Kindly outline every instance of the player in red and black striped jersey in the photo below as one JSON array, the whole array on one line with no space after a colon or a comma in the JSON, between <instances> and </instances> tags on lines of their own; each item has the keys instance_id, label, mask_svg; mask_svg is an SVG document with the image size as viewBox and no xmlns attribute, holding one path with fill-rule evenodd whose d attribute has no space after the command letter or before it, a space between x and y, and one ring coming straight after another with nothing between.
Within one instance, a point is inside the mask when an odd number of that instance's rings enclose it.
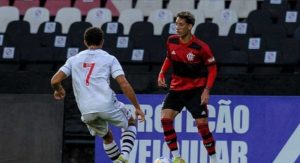
<instances>
[{"instance_id":1,"label":"player in red and black striped jersey","mask_svg":"<svg viewBox=\"0 0 300 163\"><path fill-rule=\"evenodd\" d=\"M158 86L163 87L167 87L164 75L172 65L173 70L169 93L167 95L164 101L161 118L162 125L164 132L164 137L173 156L178 162L184 162L184 160L180 158L179 150L178 150L176 133L174 129L173 122L175 118L181 111L185 107L192 115L196 122L199 134L201 135L204 144L210 157L210 163L216 163L215 142L213 136L208 127L208 119L207 121L208 113L207 106L209 99L210 90L214 83L217 71L216 63L213 55L208 45L192 34L191 31L195 21L194 16L189 12L179 12L176 19L176 30L177 34L169 37L167 43L167 56L163 64L158 77Z\"/></svg>"}]
</instances>

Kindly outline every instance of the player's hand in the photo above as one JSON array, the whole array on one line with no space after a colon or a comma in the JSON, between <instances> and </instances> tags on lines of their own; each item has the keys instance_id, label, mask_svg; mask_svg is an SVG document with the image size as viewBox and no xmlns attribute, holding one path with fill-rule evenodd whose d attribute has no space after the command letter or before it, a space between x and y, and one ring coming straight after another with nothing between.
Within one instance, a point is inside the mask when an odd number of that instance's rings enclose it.
<instances>
[{"instance_id":1,"label":"player's hand","mask_svg":"<svg viewBox=\"0 0 300 163\"><path fill-rule=\"evenodd\" d=\"M136 107L135 112L136 116L139 121L140 122L146 121L145 120L145 116L143 111L141 110L143 109L137 108Z\"/></svg>"},{"instance_id":2,"label":"player's hand","mask_svg":"<svg viewBox=\"0 0 300 163\"><path fill-rule=\"evenodd\" d=\"M160 87L167 88L167 83L166 85L164 74L162 73L160 73L158 77L158 86Z\"/></svg>"},{"instance_id":3,"label":"player's hand","mask_svg":"<svg viewBox=\"0 0 300 163\"><path fill-rule=\"evenodd\" d=\"M206 88L205 88L202 93L201 98L201 105L207 105L209 101L209 96L210 90Z\"/></svg>"},{"instance_id":4,"label":"player's hand","mask_svg":"<svg viewBox=\"0 0 300 163\"><path fill-rule=\"evenodd\" d=\"M65 92L64 88L59 89L58 91L54 91L54 98L57 100L63 100L64 98L66 93Z\"/></svg>"}]
</instances>

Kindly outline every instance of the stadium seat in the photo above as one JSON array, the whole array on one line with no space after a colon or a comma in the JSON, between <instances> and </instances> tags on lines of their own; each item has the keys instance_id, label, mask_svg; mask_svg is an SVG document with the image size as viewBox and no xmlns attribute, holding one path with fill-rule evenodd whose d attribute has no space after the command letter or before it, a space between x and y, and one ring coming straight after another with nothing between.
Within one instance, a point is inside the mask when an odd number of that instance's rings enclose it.
<instances>
[{"instance_id":1,"label":"stadium seat","mask_svg":"<svg viewBox=\"0 0 300 163\"><path fill-rule=\"evenodd\" d=\"M228 37L222 36L218 36L211 40L208 44L212 51L215 57L216 61L220 64L224 64L233 63L238 62L232 57L235 55L229 55L232 54L228 52L234 51L233 50L233 46L230 38Z\"/></svg>"},{"instance_id":2,"label":"stadium seat","mask_svg":"<svg viewBox=\"0 0 300 163\"><path fill-rule=\"evenodd\" d=\"M90 23L93 25L91 26L97 27L101 27L104 23L109 22L113 21L112 20L112 14L110 10L105 8L94 8L90 10L89 10L87 14L87 16L85 21Z\"/></svg>"},{"instance_id":3,"label":"stadium seat","mask_svg":"<svg viewBox=\"0 0 300 163\"><path fill-rule=\"evenodd\" d=\"M50 14L50 16L55 16L57 13L59 9L66 7L71 7L71 0L46 0L45 7L46 8L49 10Z\"/></svg>"},{"instance_id":4,"label":"stadium seat","mask_svg":"<svg viewBox=\"0 0 300 163\"><path fill-rule=\"evenodd\" d=\"M289 8L288 0L282 0L278 1L270 0L264 0L262 4L261 9L265 9L269 11L271 14L273 19L274 18L278 18L281 14L286 12ZM278 2L280 3L277 3Z\"/></svg>"},{"instance_id":5,"label":"stadium seat","mask_svg":"<svg viewBox=\"0 0 300 163\"><path fill-rule=\"evenodd\" d=\"M272 24L272 16L270 12L266 10L261 9L259 10L255 10L250 12L249 15L246 20L253 28L253 35L259 36L260 37L262 33L262 30L265 29Z\"/></svg>"},{"instance_id":6,"label":"stadium seat","mask_svg":"<svg viewBox=\"0 0 300 163\"><path fill-rule=\"evenodd\" d=\"M219 28L217 24L209 22L204 22L206 23L202 23L196 26L195 33L194 33L197 37L205 42L207 42L207 43L213 39L218 36L219 30Z\"/></svg>"},{"instance_id":7,"label":"stadium seat","mask_svg":"<svg viewBox=\"0 0 300 163\"><path fill-rule=\"evenodd\" d=\"M105 7L106 8L107 8L112 12L112 16L119 16L121 11L125 10L133 8L132 7L132 0L107 0Z\"/></svg>"},{"instance_id":8,"label":"stadium seat","mask_svg":"<svg viewBox=\"0 0 300 163\"><path fill-rule=\"evenodd\" d=\"M0 0L0 6L9 6L9 0Z\"/></svg>"},{"instance_id":9,"label":"stadium seat","mask_svg":"<svg viewBox=\"0 0 300 163\"><path fill-rule=\"evenodd\" d=\"M67 45L68 47L79 48L79 50L81 50L86 49L86 45L85 47L83 39L84 37L84 33L86 29L92 26L92 24L88 22L75 22L71 24L69 31L67 35Z\"/></svg>"},{"instance_id":10,"label":"stadium seat","mask_svg":"<svg viewBox=\"0 0 300 163\"><path fill-rule=\"evenodd\" d=\"M294 32L293 38L294 38L299 41L300 41L300 27L297 27Z\"/></svg>"},{"instance_id":11,"label":"stadium seat","mask_svg":"<svg viewBox=\"0 0 300 163\"><path fill-rule=\"evenodd\" d=\"M139 49L144 50L143 56L141 61L145 62L149 62L152 54L155 55L157 47L156 46L157 44L161 44L161 43L156 41L153 34L154 30L153 24L149 22L137 22L133 24L130 30L129 37L129 38L131 41L133 50L135 49ZM130 61L132 57L132 55L131 53L129 62Z\"/></svg>"},{"instance_id":12,"label":"stadium seat","mask_svg":"<svg viewBox=\"0 0 300 163\"><path fill-rule=\"evenodd\" d=\"M248 70L248 55L245 51L233 50L226 53L224 53L221 57L220 55L218 59L216 56L216 60L218 64L218 74L224 75L233 74L247 74Z\"/></svg>"},{"instance_id":13,"label":"stadium seat","mask_svg":"<svg viewBox=\"0 0 300 163\"><path fill-rule=\"evenodd\" d=\"M257 1L255 0L231 0L231 2L229 8L229 9L234 10L237 14L238 18L247 18L248 14L252 11L257 9Z\"/></svg>"},{"instance_id":14,"label":"stadium seat","mask_svg":"<svg viewBox=\"0 0 300 163\"><path fill-rule=\"evenodd\" d=\"M116 22L107 22L102 25L102 29L105 33L104 38L105 41L104 42L103 48L104 50L109 52L112 55L116 56L120 61L123 59L123 55L121 54L129 54L130 44L129 45L130 42L128 36L124 36L123 30L124 28L122 23ZM123 42L118 46L118 40L121 39L122 39Z\"/></svg>"},{"instance_id":15,"label":"stadium seat","mask_svg":"<svg viewBox=\"0 0 300 163\"><path fill-rule=\"evenodd\" d=\"M153 84L155 80L153 77L152 73L131 73L126 75L129 82L133 84L132 85L134 89L137 93L147 93L149 91L153 90L154 84Z\"/></svg>"},{"instance_id":16,"label":"stadium seat","mask_svg":"<svg viewBox=\"0 0 300 163\"><path fill-rule=\"evenodd\" d=\"M234 50L246 50L248 47L248 42L249 38L253 36L253 30L251 25L245 22L240 22L242 23L234 23L231 27L229 31L228 36L232 41Z\"/></svg>"},{"instance_id":17,"label":"stadium seat","mask_svg":"<svg viewBox=\"0 0 300 163\"><path fill-rule=\"evenodd\" d=\"M45 22L40 25L37 35L39 39L40 45L42 47L54 47L55 36L62 35L62 25L58 22Z\"/></svg>"},{"instance_id":18,"label":"stadium seat","mask_svg":"<svg viewBox=\"0 0 300 163\"><path fill-rule=\"evenodd\" d=\"M56 15L55 20L57 22L61 23L62 25L62 33L65 34L67 33L71 24L78 21L81 21L81 13L79 9L77 8L68 7L64 7L64 8L59 9Z\"/></svg>"},{"instance_id":19,"label":"stadium seat","mask_svg":"<svg viewBox=\"0 0 300 163\"><path fill-rule=\"evenodd\" d=\"M143 21L144 20L143 17L142 11L139 9L126 9L128 10L123 10L120 14L118 21L118 22L122 23L124 27L124 31L123 31L125 35L128 35L132 24L139 21Z\"/></svg>"},{"instance_id":20,"label":"stadium seat","mask_svg":"<svg viewBox=\"0 0 300 163\"><path fill-rule=\"evenodd\" d=\"M19 49L18 49L15 47L9 46L7 47L3 46L5 47L0 47L0 70L3 71L9 72L16 71L19 69L20 65L19 63L20 53Z\"/></svg>"},{"instance_id":21,"label":"stadium seat","mask_svg":"<svg viewBox=\"0 0 300 163\"><path fill-rule=\"evenodd\" d=\"M200 0L198 4L197 9L203 11L205 18L213 18L218 11L221 10L225 9L225 0Z\"/></svg>"},{"instance_id":22,"label":"stadium seat","mask_svg":"<svg viewBox=\"0 0 300 163\"><path fill-rule=\"evenodd\" d=\"M297 40L292 38L288 38L284 40L284 45L282 46L283 60L283 64L286 65L295 65L300 64L300 40Z\"/></svg>"},{"instance_id":23,"label":"stadium seat","mask_svg":"<svg viewBox=\"0 0 300 163\"><path fill-rule=\"evenodd\" d=\"M87 15L88 11L94 8L99 8L101 5L101 0L75 0L74 7L78 8L81 12L82 15L85 16Z\"/></svg>"},{"instance_id":24,"label":"stadium seat","mask_svg":"<svg viewBox=\"0 0 300 163\"><path fill-rule=\"evenodd\" d=\"M7 46L12 46L17 47L25 45L29 42L27 41L30 36L30 26L29 22L20 20L15 20L17 21L13 21L8 24L7 27L4 38L4 45ZM30 42L33 44L36 42Z\"/></svg>"},{"instance_id":25,"label":"stadium seat","mask_svg":"<svg viewBox=\"0 0 300 163\"><path fill-rule=\"evenodd\" d=\"M248 53L249 59L249 64L251 65L264 64L264 59L267 45L266 40L263 39L265 38L255 37L251 37L253 38L249 38L248 44L248 48L246 52ZM255 39L260 39L260 42L256 41L258 40L253 41L257 43L254 44L256 44L259 46L254 46L256 48L251 48L251 46L253 46L254 42L251 43L251 40Z\"/></svg>"},{"instance_id":26,"label":"stadium seat","mask_svg":"<svg viewBox=\"0 0 300 163\"><path fill-rule=\"evenodd\" d=\"M201 10L193 9L188 11L190 12L194 15L195 19L195 23L192 30L192 33L194 33L196 29L196 26L200 24L205 22L204 14L203 13Z\"/></svg>"},{"instance_id":27,"label":"stadium seat","mask_svg":"<svg viewBox=\"0 0 300 163\"><path fill-rule=\"evenodd\" d=\"M176 34L176 24L172 22L167 24L163 27L162 33L160 36L156 36L159 38L157 39L160 39L164 42L166 42L169 36L173 34ZM162 45L165 46L165 45L166 44Z\"/></svg>"},{"instance_id":28,"label":"stadium seat","mask_svg":"<svg viewBox=\"0 0 300 163\"><path fill-rule=\"evenodd\" d=\"M194 2L195 4L194 0L180 0L182 1L174 0L176 1L172 0L174 1L169 1L168 6L167 4L167 9L172 10L170 11L174 14L172 15L178 15L176 14L182 11L189 11L194 10Z\"/></svg>"},{"instance_id":29,"label":"stadium seat","mask_svg":"<svg viewBox=\"0 0 300 163\"><path fill-rule=\"evenodd\" d=\"M140 9L143 13L144 16L148 16L150 15L152 11L160 9L164 8L163 7L163 0L138 0L136 3L136 4L135 8Z\"/></svg>"},{"instance_id":30,"label":"stadium seat","mask_svg":"<svg viewBox=\"0 0 300 163\"><path fill-rule=\"evenodd\" d=\"M40 7L31 7L33 8L29 8L25 13L24 19L22 20L28 21L30 24L30 32L33 33L37 33L39 27L41 23L48 21L49 21L50 15L48 9Z\"/></svg>"},{"instance_id":31,"label":"stadium seat","mask_svg":"<svg viewBox=\"0 0 300 163\"><path fill-rule=\"evenodd\" d=\"M148 17L148 22L151 22L154 26L154 35L160 35L162 32L163 27L167 24L174 21L173 15L171 11L166 9L159 9L151 12L149 18Z\"/></svg>"},{"instance_id":32,"label":"stadium seat","mask_svg":"<svg viewBox=\"0 0 300 163\"><path fill-rule=\"evenodd\" d=\"M219 27L219 36L227 36L231 26L238 21L238 18L235 11L234 10L226 9L225 10L221 10L218 12L216 14L213 18L213 23L216 23Z\"/></svg>"},{"instance_id":33,"label":"stadium seat","mask_svg":"<svg viewBox=\"0 0 300 163\"><path fill-rule=\"evenodd\" d=\"M27 9L31 8L32 7L39 7L40 3L40 1L38 0L14 0L14 6L18 8L20 12L21 15L24 15Z\"/></svg>"},{"instance_id":34,"label":"stadium seat","mask_svg":"<svg viewBox=\"0 0 300 163\"><path fill-rule=\"evenodd\" d=\"M289 10L287 11L282 14L281 13L278 20L278 24L283 24L286 30L286 34L287 32L288 37L292 37L296 28L299 26L300 26L300 15L299 13L300 9L299 11L293 10Z\"/></svg>"},{"instance_id":35,"label":"stadium seat","mask_svg":"<svg viewBox=\"0 0 300 163\"><path fill-rule=\"evenodd\" d=\"M16 7L10 6L3 6L1 7L0 8L0 33L4 33L6 30L8 23L12 21L18 20L20 19L19 16L19 11Z\"/></svg>"}]
</instances>

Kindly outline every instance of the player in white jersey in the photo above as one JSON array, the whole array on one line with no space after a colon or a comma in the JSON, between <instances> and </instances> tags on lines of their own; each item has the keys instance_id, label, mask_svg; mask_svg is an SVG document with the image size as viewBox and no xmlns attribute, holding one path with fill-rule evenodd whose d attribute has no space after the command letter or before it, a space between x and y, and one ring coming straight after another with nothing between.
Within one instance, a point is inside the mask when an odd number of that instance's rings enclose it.
<instances>
[{"instance_id":1,"label":"player in white jersey","mask_svg":"<svg viewBox=\"0 0 300 163\"><path fill-rule=\"evenodd\" d=\"M103 138L103 147L107 154L114 163L127 163L129 158L129 154L133 148L136 136L136 121L132 116L130 112L125 108L123 103L119 102L109 84L110 75L118 82L123 92L131 102L135 108L136 115L141 121L145 120L144 114L141 109L133 89L125 77L122 67L116 58L101 49L103 44L103 32L100 28L94 27L86 29L84 36L84 42L88 49L81 52L74 56L69 58L66 62L51 79L51 84L54 90L54 98L58 100L64 99L65 95L65 91L61 83L66 78L71 75L72 79L74 93L78 107L82 115L81 119L87 126L92 136L97 135ZM115 142L112 133L108 127L109 123L124 129L122 133L122 143L121 152Z\"/></svg>"}]
</instances>

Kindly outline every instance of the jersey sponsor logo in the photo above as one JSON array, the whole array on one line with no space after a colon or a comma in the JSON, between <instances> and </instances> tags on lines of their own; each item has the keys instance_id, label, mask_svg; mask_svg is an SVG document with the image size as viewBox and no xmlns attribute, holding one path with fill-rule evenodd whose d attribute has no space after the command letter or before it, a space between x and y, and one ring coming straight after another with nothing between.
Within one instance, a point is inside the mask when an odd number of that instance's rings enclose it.
<instances>
[{"instance_id":1,"label":"jersey sponsor logo","mask_svg":"<svg viewBox=\"0 0 300 163\"><path fill-rule=\"evenodd\" d=\"M187 57L188 61L193 61L195 57L195 55L191 52L187 54Z\"/></svg>"}]
</instances>

